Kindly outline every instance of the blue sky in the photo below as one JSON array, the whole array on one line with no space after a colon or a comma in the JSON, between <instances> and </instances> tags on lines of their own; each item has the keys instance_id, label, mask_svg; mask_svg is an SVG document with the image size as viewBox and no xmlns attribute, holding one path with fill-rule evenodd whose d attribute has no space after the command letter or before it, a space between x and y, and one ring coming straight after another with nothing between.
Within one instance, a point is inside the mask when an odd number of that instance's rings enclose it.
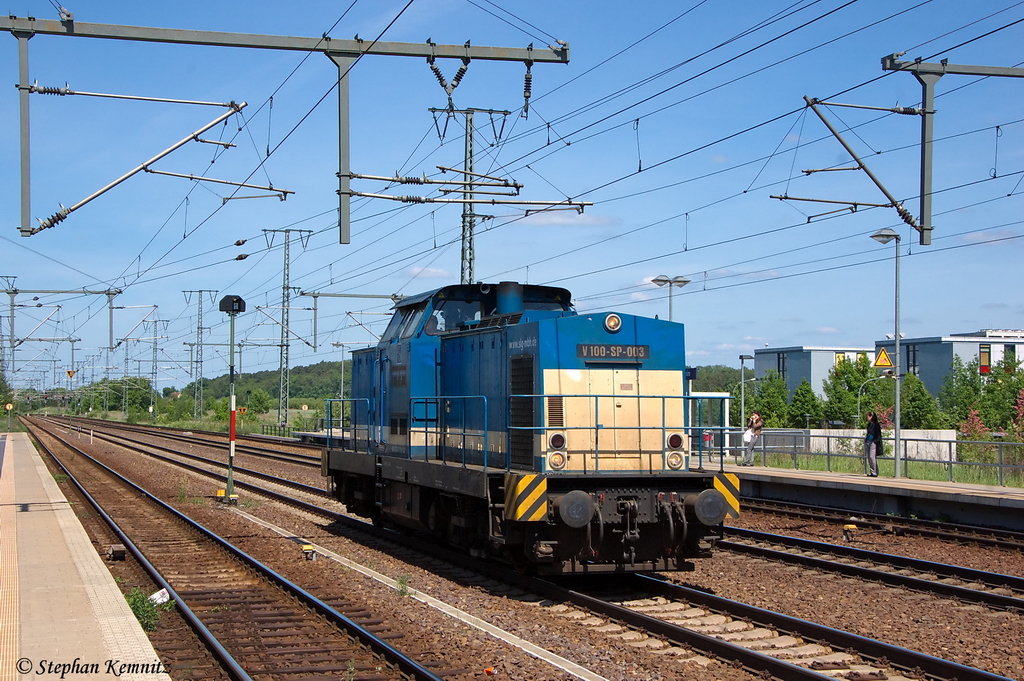
<instances>
[{"instance_id":1,"label":"blue sky","mask_svg":"<svg viewBox=\"0 0 1024 681\"><path fill-rule=\"evenodd\" d=\"M909 73L882 73L879 59L892 53L972 65L1022 66L1024 2L917 1L649 2L639 12L622 3L472 0L362 0L351 3L304 3L298 10L267 2L176 3L80 2L66 6L82 22L302 36L388 40L540 48L558 39L571 44L569 65L534 64L529 118L523 118L523 64L474 61L453 96L454 106L513 111L508 118L477 115L476 169L525 184L521 199L593 201L582 215L564 211L526 215L517 207L481 207L476 242L475 278L555 284L573 290L579 311L607 310L668 317L667 291L649 282L658 275L689 277L691 283L673 293L673 317L687 324L687 363L739 365L737 356L770 345L870 347L893 328L894 245L880 246L868 236L886 226L903 237L901 327L908 338L999 328L1024 328L1024 308L1015 281L1021 257L1024 154L1020 79L944 76L936 87L933 245L924 247L891 208L864 208L811 219L835 206L774 200L771 194L884 204L884 198L862 172L803 174L801 170L849 166L850 157L802 101L808 97L881 107L917 105L921 87ZM241 295L249 306L236 324L236 339L247 343L241 370L277 369L283 257L281 233L269 245L263 230L311 229L307 242L291 237L291 286L324 293L413 294L460 280L460 206L402 204L376 199L354 199L352 244L337 244L337 132L336 67L323 55L42 36L29 41L31 80L81 91L248 104L241 114L203 136L235 143L228 151L193 142L153 165L159 170L265 184L296 192L285 201L270 198L224 201L231 188L142 172L70 215L63 223L29 238L19 236L18 95L12 86L0 92L0 276L19 289L122 289L114 316L115 338L153 338L153 326L139 320L158 319L158 385L182 387L189 382L189 342L196 340L196 296L181 292L204 289L204 342L226 344L228 327L215 302L225 294ZM212 107L92 98L31 95L33 218L43 218L82 199L221 114ZM352 171L367 175L440 175L437 166L462 166L463 118L435 118L427 109L446 107L448 98L420 58L370 56L351 71ZM826 114L892 194L918 215L919 118L848 108L827 108ZM108 332L106 297L66 294L16 297L15 336L77 338L75 362L85 380L103 375ZM318 351L314 353L311 298L295 296L290 314L292 366L341 359L341 350L371 342L386 322L386 303L373 299L319 298ZM53 384L53 373L70 367L70 343L29 341L16 350L14 386ZM9 85L18 82L17 41L7 33L0 42L0 70ZM152 340L128 340L129 372L152 371ZM58 10L43 0L18 0L7 14L55 19ZM366 192L427 194L426 188L360 180L353 187ZM219 376L228 368L224 346L205 349L204 375ZM5 357L9 357L7 304L2 321ZM459 62L437 61L449 81ZM124 370L124 343L109 363Z\"/></svg>"}]
</instances>

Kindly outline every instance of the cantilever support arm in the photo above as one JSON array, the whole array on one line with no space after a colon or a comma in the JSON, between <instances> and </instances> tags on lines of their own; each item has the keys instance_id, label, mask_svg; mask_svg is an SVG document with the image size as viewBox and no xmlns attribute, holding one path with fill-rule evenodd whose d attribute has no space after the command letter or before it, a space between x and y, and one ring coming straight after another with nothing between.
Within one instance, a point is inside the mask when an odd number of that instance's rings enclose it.
<instances>
[{"instance_id":1,"label":"cantilever support arm","mask_svg":"<svg viewBox=\"0 0 1024 681\"><path fill-rule=\"evenodd\" d=\"M904 222L920 232L920 228L911 214L885 187L881 182L871 171L817 107L819 101L804 96L805 101L827 128L846 150L870 179L879 189L897 211L899 215Z\"/></svg>"},{"instance_id":2,"label":"cantilever support arm","mask_svg":"<svg viewBox=\"0 0 1024 681\"><path fill-rule=\"evenodd\" d=\"M58 224L68 217L70 213L80 208L136 174L145 170L151 164L166 156L182 146L195 139L201 134L217 125L236 113L246 106L246 101L234 106L231 110L219 116L211 122L158 154L77 203L68 208L62 206L61 210L45 220L40 220L40 225L26 233L24 228L21 228L22 236L31 236Z\"/></svg>"}]
</instances>

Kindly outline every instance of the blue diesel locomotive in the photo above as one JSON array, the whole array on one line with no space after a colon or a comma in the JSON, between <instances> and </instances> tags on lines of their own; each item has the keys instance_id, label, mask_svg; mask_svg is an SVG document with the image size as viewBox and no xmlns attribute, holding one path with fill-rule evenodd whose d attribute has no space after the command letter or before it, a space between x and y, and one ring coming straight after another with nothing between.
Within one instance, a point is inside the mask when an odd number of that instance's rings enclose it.
<instances>
[{"instance_id":1,"label":"blue diesel locomotive","mask_svg":"<svg viewBox=\"0 0 1024 681\"><path fill-rule=\"evenodd\" d=\"M328 402L328 440L323 456L323 474L330 477L335 495L352 512L384 523L429 533L478 555L497 556L535 574L557 574L694 569L690 559L708 556L728 510L726 498L715 487L713 473L691 469L684 385L684 333L682 324L616 313L576 314L566 289L506 282L498 284L453 285L401 300L378 345L352 353L352 397Z\"/></svg>"}]
</instances>

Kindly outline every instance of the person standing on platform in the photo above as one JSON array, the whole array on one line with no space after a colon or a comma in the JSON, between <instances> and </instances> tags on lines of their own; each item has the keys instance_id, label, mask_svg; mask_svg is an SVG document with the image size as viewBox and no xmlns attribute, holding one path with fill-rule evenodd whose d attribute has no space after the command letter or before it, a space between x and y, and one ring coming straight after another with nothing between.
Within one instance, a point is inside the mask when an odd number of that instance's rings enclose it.
<instances>
[{"instance_id":1,"label":"person standing on platform","mask_svg":"<svg viewBox=\"0 0 1024 681\"><path fill-rule=\"evenodd\" d=\"M751 414L747 421L747 429L744 435L744 441L746 445L746 450L744 458L740 465L745 466L754 466L754 450L756 445L759 441L764 423L763 419L758 411L754 410Z\"/></svg>"},{"instance_id":2,"label":"person standing on platform","mask_svg":"<svg viewBox=\"0 0 1024 681\"><path fill-rule=\"evenodd\" d=\"M881 428L876 412L869 411L867 414L867 425L864 443L864 452L868 467L867 477L878 477L877 457L882 452L882 433Z\"/></svg>"}]
</instances>

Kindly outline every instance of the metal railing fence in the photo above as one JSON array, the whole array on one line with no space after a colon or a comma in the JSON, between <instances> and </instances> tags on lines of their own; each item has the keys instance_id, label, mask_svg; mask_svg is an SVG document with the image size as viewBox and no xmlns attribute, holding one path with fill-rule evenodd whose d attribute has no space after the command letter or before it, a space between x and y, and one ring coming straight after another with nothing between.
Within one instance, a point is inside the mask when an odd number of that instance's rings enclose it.
<instances>
[{"instance_id":1,"label":"metal railing fence","mask_svg":"<svg viewBox=\"0 0 1024 681\"><path fill-rule=\"evenodd\" d=\"M906 478L1017 487L1024 487L1024 443L1008 441L978 441L905 437L901 438L900 458ZM767 467L854 473L867 473L863 435L830 434L826 431L791 429L764 429L761 438L755 445L755 461ZM732 429L725 433L715 433L713 437L725 437L725 443L719 447L710 447L711 451L721 451L738 462L746 449L742 442L742 429ZM881 476L895 475L894 438L883 436L883 454L877 458Z\"/></svg>"}]
</instances>

